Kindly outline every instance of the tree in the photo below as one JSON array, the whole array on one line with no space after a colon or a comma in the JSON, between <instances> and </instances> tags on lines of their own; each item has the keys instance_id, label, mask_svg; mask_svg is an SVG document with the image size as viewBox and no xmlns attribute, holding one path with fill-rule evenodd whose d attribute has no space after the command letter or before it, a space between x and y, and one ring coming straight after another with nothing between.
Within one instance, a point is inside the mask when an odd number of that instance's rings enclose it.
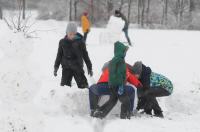
<instances>
[{"instance_id":1,"label":"tree","mask_svg":"<svg viewBox=\"0 0 200 132\"><path fill-rule=\"evenodd\" d=\"M166 25L167 25L168 17L168 0L162 0L162 4L163 8L162 17L161 24Z\"/></svg>"},{"instance_id":2,"label":"tree","mask_svg":"<svg viewBox=\"0 0 200 132\"><path fill-rule=\"evenodd\" d=\"M130 18L131 10L132 0L129 0L128 5L128 22L130 22Z\"/></svg>"},{"instance_id":3,"label":"tree","mask_svg":"<svg viewBox=\"0 0 200 132\"><path fill-rule=\"evenodd\" d=\"M1 5L0 6L0 19L3 19L3 13Z\"/></svg>"},{"instance_id":4,"label":"tree","mask_svg":"<svg viewBox=\"0 0 200 132\"><path fill-rule=\"evenodd\" d=\"M69 3L69 21L72 21L72 0L70 0Z\"/></svg>"},{"instance_id":5,"label":"tree","mask_svg":"<svg viewBox=\"0 0 200 132\"><path fill-rule=\"evenodd\" d=\"M22 0L22 3L23 7L22 5L23 15L23 19L25 19L25 12L26 4L25 6L26 2L25 0Z\"/></svg>"}]
</instances>

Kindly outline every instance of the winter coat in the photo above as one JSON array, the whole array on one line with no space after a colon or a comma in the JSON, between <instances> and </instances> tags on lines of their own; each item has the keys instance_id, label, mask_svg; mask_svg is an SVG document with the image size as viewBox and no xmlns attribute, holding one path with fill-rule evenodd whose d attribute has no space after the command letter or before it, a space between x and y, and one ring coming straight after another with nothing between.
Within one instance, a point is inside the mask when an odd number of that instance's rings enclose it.
<instances>
[{"instance_id":1,"label":"winter coat","mask_svg":"<svg viewBox=\"0 0 200 132\"><path fill-rule=\"evenodd\" d=\"M148 89L150 86L150 80L151 72L152 72L150 67L148 67L143 64L142 65L142 71L139 79L142 84L144 89Z\"/></svg>"},{"instance_id":2,"label":"winter coat","mask_svg":"<svg viewBox=\"0 0 200 132\"><path fill-rule=\"evenodd\" d=\"M81 22L83 33L85 33L89 31L90 29L90 23L87 17L88 16L83 15L81 18Z\"/></svg>"},{"instance_id":3,"label":"winter coat","mask_svg":"<svg viewBox=\"0 0 200 132\"><path fill-rule=\"evenodd\" d=\"M137 87L138 88L142 87L142 84L141 83L135 76L128 67L127 65L126 67L126 84L128 82L133 85ZM109 77L109 72L108 68L105 68L99 80L98 79L98 83L108 83Z\"/></svg>"},{"instance_id":4,"label":"winter coat","mask_svg":"<svg viewBox=\"0 0 200 132\"><path fill-rule=\"evenodd\" d=\"M63 68L68 68L74 70L79 70L83 68L83 60L84 60L86 64L88 69L92 70L92 65L88 55L88 53L86 49L86 46L83 40L83 36L81 34L77 33L74 40L71 40L67 39L67 36L64 38L60 40L58 49L57 56L55 62L54 68L59 68L60 63L61 64Z\"/></svg>"},{"instance_id":5,"label":"winter coat","mask_svg":"<svg viewBox=\"0 0 200 132\"><path fill-rule=\"evenodd\" d=\"M126 52L128 48L127 46L126 46L122 43L118 41L114 45L114 56L110 62L108 67L110 75L109 76L109 82L108 80L109 86L119 87L117 86L124 86L126 79L126 66L124 58L126 54Z\"/></svg>"},{"instance_id":6,"label":"winter coat","mask_svg":"<svg viewBox=\"0 0 200 132\"><path fill-rule=\"evenodd\" d=\"M152 72L150 78L150 86L151 88L155 88L159 87L163 88L169 92L171 94L173 91L173 85L171 81L166 77L160 74Z\"/></svg>"},{"instance_id":7,"label":"winter coat","mask_svg":"<svg viewBox=\"0 0 200 132\"><path fill-rule=\"evenodd\" d=\"M152 72L153 71L149 68L151 67L148 67L143 64L142 65L142 72L140 78L141 79L139 79L142 84L144 89L153 88L163 88L165 89L171 94L173 90L173 85L169 79L160 74L159 74Z\"/></svg>"}]
</instances>

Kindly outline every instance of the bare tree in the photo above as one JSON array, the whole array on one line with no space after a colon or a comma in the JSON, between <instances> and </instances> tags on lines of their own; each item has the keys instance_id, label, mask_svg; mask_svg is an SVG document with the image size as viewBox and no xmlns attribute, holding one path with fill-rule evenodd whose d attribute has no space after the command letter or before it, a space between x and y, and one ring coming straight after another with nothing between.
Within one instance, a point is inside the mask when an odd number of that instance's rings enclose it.
<instances>
[{"instance_id":1,"label":"bare tree","mask_svg":"<svg viewBox=\"0 0 200 132\"><path fill-rule=\"evenodd\" d=\"M128 24L130 21L131 9L132 1L133 0L129 0L128 5Z\"/></svg>"},{"instance_id":2,"label":"bare tree","mask_svg":"<svg viewBox=\"0 0 200 132\"><path fill-rule=\"evenodd\" d=\"M145 0L141 0L142 11L141 14L141 26L144 27L144 23L145 15Z\"/></svg>"},{"instance_id":3,"label":"bare tree","mask_svg":"<svg viewBox=\"0 0 200 132\"><path fill-rule=\"evenodd\" d=\"M0 6L0 19L3 19L3 13L1 5Z\"/></svg>"},{"instance_id":4,"label":"bare tree","mask_svg":"<svg viewBox=\"0 0 200 132\"><path fill-rule=\"evenodd\" d=\"M26 2L25 0L22 0L22 5L23 15L23 19L25 19L25 14Z\"/></svg>"},{"instance_id":5,"label":"bare tree","mask_svg":"<svg viewBox=\"0 0 200 132\"><path fill-rule=\"evenodd\" d=\"M124 4L124 0L121 0L119 10L120 12Z\"/></svg>"},{"instance_id":6,"label":"bare tree","mask_svg":"<svg viewBox=\"0 0 200 132\"><path fill-rule=\"evenodd\" d=\"M74 19L76 22L77 18L77 6L79 2L79 0L75 0L74 3Z\"/></svg>"},{"instance_id":7,"label":"bare tree","mask_svg":"<svg viewBox=\"0 0 200 132\"><path fill-rule=\"evenodd\" d=\"M147 6L146 15L147 13L146 18L147 19L146 22L148 26L150 22L149 18L150 10L150 4L151 0L147 0Z\"/></svg>"},{"instance_id":8,"label":"bare tree","mask_svg":"<svg viewBox=\"0 0 200 132\"><path fill-rule=\"evenodd\" d=\"M167 25L168 17L168 0L162 0L162 4L163 8L162 17L161 24L166 25Z\"/></svg>"},{"instance_id":9,"label":"bare tree","mask_svg":"<svg viewBox=\"0 0 200 132\"><path fill-rule=\"evenodd\" d=\"M69 21L72 21L72 0L70 0L69 3Z\"/></svg>"}]
</instances>

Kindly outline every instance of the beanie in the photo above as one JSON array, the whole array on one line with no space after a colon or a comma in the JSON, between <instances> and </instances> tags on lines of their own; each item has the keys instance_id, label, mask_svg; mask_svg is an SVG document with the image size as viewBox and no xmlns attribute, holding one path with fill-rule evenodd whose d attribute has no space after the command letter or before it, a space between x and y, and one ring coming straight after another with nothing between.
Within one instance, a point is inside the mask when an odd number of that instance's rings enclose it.
<instances>
[{"instance_id":1,"label":"beanie","mask_svg":"<svg viewBox=\"0 0 200 132\"><path fill-rule=\"evenodd\" d=\"M137 61L137 63L136 61L132 68L132 72L135 74L136 74L140 75L142 71L142 62L141 61Z\"/></svg>"},{"instance_id":2,"label":"beanie","mask_svg":"<svg viewBox=\"0 0 200 132\"><path fill-rule=\"evenodd\" d=\"M75 22L69 22L67 26L66 33L66 34L71 33L77 33L77 26Z\"/></svg>"}]
</instances>

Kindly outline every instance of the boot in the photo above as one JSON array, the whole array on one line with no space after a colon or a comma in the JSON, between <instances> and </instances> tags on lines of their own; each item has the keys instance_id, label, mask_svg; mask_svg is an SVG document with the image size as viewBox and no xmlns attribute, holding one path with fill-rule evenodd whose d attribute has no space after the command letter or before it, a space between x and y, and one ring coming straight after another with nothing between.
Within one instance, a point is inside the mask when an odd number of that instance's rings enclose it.
<instances>
[{"instance_id":1,"label":"boot","mask_svg":"<svg viewBox=\"0 0 200 132\"><path fill-rule=\"evenodd\" d=\"M162 112L163 111L158 111L154 110L154 116L162 118L164 118L164 116Z\"/></svg>"}]
</instances>

